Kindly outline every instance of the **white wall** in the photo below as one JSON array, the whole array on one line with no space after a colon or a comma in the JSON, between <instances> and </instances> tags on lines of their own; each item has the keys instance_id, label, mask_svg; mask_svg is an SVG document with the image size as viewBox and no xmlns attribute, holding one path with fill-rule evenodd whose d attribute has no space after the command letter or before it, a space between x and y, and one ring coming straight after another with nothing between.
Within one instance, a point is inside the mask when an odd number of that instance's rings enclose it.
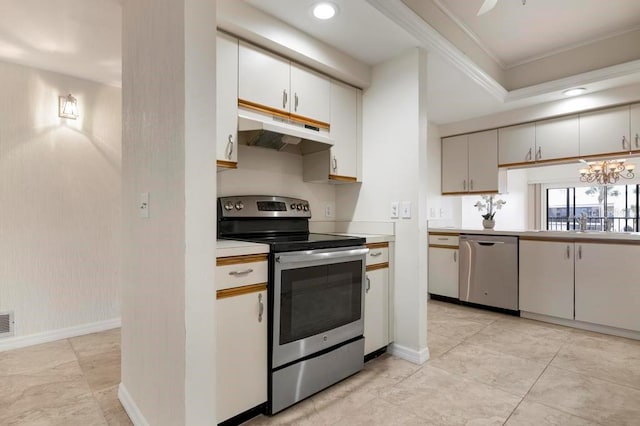
<instances>
[{"instance_id":1,"label":"white wall","mask_svg":"<svg viewBox=\"0 0 640 426\"><path fill-rule=\"evenodd\" d=\"M313 221L332 220L336 217L325 217L325 206L329 203L335 212L335 185L315 183L307 183L302 181L303 171L303 157L299 155L270 149L240 145L238 153L238 169L221 172L217 174L218 185L217 190L219 196L248 195L279 195L305 199L309 200Z\"/></svg>"},{"instance_id":2,"label":"white wall","mask_svg":"<svg viewBox=\"0 0 640 426\"><path fill-rule=\"evenodd\" d=\"M215 166L215 88L216 0L139 0L123 2L123 281L122 338L122 381L119 396L137 424L168 425L197 424L215 424L215 210L214 195L216 191ZM146 219L137 216L141 192L150 193L150 217Z\"/></svg>"},{"instance_id":3,"label":"white wall","mask_svg":"<svg viewBox=\"0 0 640 426\"><path fill-rule=\"evenodd\" d=\"M396 239L395 244L395 345L391 350L415 362L423 362L429 354L426 348L427 246L427 219L426 215L427 195L427 124L425 91L426 79L426 53L417 49L412 49L393 59L374 67L371 86L363 93L363 183L359 185L346 185L335 188L338 220L371 221L389 221L390 201L410 201L412 206L412 218L395 220Z\"/></svg>"},{"instance_id":4,"label":"white wall","mask_svg":"<svg viewBox=\"0 0 640 426\"><path fill-rule=\"evenodd\" d=\"M0 345L35 334L114 319L120 317L120 261L121 135L121 93L119 89L59 74L7 63L0 62L0 206L0 311L14 310L16 338L2 339ZM58 118L58 96L71 93L78 98L80 116L76 121Z\"/></svg>"}]
</instances>

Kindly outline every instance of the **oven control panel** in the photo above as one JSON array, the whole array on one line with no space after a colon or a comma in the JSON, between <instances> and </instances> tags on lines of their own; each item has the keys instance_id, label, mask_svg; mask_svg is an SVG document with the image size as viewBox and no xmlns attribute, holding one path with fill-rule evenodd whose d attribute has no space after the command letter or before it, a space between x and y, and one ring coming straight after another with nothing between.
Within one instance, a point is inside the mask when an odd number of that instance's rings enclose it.
<instances>
[{"instance_id":1,"label":"oven control panel","mask_svg":"<svg viewBox=\"0 0 640 426\"><path fill-rule=\"evenodd\" d=\"M306 200L288 197L272 196L231 196L218 198L218 213L220 217L235 218L272 218L276 217L291 218L311 218L310 203Z\"/></svg>"}]
</instances>

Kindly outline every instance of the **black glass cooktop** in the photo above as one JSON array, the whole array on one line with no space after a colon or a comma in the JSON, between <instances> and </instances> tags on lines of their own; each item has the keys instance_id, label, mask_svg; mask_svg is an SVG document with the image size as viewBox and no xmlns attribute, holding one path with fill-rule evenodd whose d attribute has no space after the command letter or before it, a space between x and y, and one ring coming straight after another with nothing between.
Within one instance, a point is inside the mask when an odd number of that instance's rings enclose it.
<instances>
[{"instance_id":1,"label":"black glass cooktop","mask_svg":"<svg viewBox=\"0 0 640 426\"><path fill-rule=\"evenodd\" d=\"M270 245L271 251L276 252L308 250L332 248L338 248L362 245L366 242L365 238L336 235L330 234L307 233L301 234L292 234L248 237L229 237L232 239L255 242Z\"/></svg>"}]
</instances>

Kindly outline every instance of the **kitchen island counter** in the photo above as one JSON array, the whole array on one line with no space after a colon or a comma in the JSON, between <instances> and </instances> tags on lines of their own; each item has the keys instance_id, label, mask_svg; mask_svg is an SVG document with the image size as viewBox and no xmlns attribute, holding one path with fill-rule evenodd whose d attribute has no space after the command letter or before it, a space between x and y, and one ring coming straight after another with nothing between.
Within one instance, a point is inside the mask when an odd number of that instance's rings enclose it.
<instances>
[{"instance_id":1,"label":"kitchen island counter","mask_svg":"<svg viewBox=\"0 0 640 426\"><path fill-rule=\"evenodd\" d=\"M428 233L434 235L454 235L465 234L517 236L524 240L560 241L599 242L605 243L610 242L629 244L640 244L640 233L603 232L593 231L580 232L576 231L516 230L498 230L476 229L446 228L429 228Z\"/></svg>"}]
</instances>

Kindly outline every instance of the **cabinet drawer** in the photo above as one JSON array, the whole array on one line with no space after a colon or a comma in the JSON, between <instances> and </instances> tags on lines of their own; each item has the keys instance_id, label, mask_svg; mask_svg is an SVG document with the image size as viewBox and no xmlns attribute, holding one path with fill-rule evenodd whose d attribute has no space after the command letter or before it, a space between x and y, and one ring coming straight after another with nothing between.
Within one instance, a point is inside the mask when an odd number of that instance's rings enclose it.
<instances>
[{"instance_id":1,"label":"cabinet drawer","mask_svg":"<svg viewBox=\"0 0 640 426\"><path fill-rule=\"evenodd\" d=\"M459 245L459 235L449 235L433 234L429 234L429 245L443 246L447 246L458 247Z\"/></svg>"},{"instance_id":2,"label":"cabinet drawer","mask_svg":"<svg viewBox=\"0 0 640 426\"><path fill-rule=\"evenodd\" d=\"M367 254L366 264L367 266L371 265L384 263L388 263L389 259L388 247L388 243L373 243L371 244L367 244L367 248L370 250Z\"/></svg>"},{"instance_id":3,"label":"cabinet drawer","mask_svg":"<svg viewBox=\"0 0 640 426\"><path fill-rule=\"evenodd\" d=\"M253 255L217 258L216 277L216 288L219 290L256 284L266 283L268 279L268 275L267 254L261 255Z\"/></svg>"}]
</instances>

